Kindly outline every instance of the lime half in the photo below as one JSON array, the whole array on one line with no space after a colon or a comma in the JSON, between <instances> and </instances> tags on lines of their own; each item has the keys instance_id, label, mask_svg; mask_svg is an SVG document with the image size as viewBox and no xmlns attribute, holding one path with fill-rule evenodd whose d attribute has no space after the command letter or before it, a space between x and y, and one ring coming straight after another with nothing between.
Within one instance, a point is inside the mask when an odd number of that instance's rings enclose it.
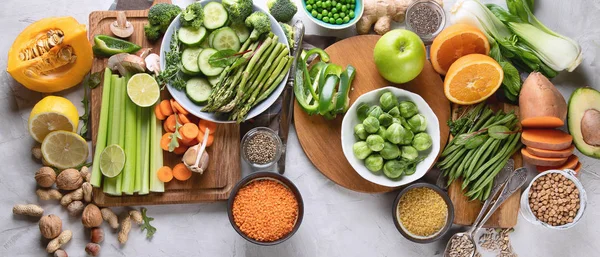
<instances>
[{"instance_id":1,"label":"lime half","mask_svg":"<svg viewBox=\"0 0 600 257\"><path fill-rule=\"evenodd\" d=\"M48 134L44 139L42 143L41 149L43 157L51 166L61 169L64 169L76 167L84 163L87 159L89 151L87 141L76 133L65 131L55 131Z\"/></svg>"},{"instance_id":2,"label":"lime half","mask_svg":"<svg viewBox=\"0 0 600 257\"><path fill-rule=\"evenodd\" d=\"M125 154L123 149L119 145L113 144L106 147L102 152L100 156L100 169L103 175L110 178L114 177L120 174L125 164Z\"/></svg>"},{"instance_id":3,"label":"lime half","mask_svg":"<svg viewBox=\"0 0 600 257\"><path fill-rule=\"evenodd\" d=\"M151 106L159 100L160 94L160 89L158 84L154 78L150 75L145 73L138 73L129 80L127 84L127 93L130 99L137 105L141 107L147 107Z\"/></svg>"}]
</instances>

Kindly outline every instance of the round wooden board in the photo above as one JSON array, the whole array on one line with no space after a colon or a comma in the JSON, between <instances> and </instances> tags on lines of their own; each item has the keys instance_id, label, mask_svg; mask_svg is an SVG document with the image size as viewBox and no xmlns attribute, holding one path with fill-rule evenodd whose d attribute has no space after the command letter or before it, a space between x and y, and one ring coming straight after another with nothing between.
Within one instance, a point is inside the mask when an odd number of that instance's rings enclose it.
<instances>
[{"instance_id":1,"label":"round wooden board","mask_svg":"<svg viewBox=\"0 0 600 257\"><path fill-rule=\"evenodd\" d=\"M339 115L335 120L327 120L318 115L308 116L296 102L294 109L294 116L295 126L300 143L307 156L320 172L336 183L351 190L370 193L379 193L392 191L397 188L384 187L365 180L353 169L346 159L342 151L340 133L343 116ZM363 35L353 37L340 41L324 50L331 56L331 62L346 67L349 63L356 68L357 72L350 94L351 105L361 94L392 84L380 77L373 60L373 50L377 41L381 37L376 35ZM440 150L446 145L449 133L449 128L446 123L452 113L450 103L445 96L443 90L443 83L440 76L433 69L430 63L426 62L424 69L418 77L406 84L396 85L398 87L421 95L430 106L437 116L440 127Z\"/></svg>"}]
</instances>

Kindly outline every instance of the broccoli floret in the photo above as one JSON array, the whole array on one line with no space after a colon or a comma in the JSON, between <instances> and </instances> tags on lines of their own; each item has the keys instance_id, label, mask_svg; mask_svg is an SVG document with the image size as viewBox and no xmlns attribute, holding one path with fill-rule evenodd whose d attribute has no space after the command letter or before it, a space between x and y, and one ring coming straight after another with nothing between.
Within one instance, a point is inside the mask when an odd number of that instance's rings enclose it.
<instances>
[{"instance_id":1,"label":"broccoli floret","mask_svg":"<svg viewBox=\"0 0 600 257\"><path fill-rule=\"evenodd\" d=\"M199 29L202 26L204 17L203 8L200 2L196 2L187 6L185 10L182 13L180 17L180 21L182 26L185 27L191 27L195 29Z\"/></svg>"},{"instance_id":2,"label":"broccoli floret","mask_svg":"<svg viewBox=\"0 0 600 257\"><path fill-rule=\"evenodd\" d=\"M290 21L297 12L297 7L293 1L289 0L267 0L267 6L271 14L277 21L286 23Z\"/></svg>"},{"instance_id":3,"label":"broccoli floret","mask_svg":"<svg viewBox=\"0 0 600 257\"><path fill-rule=\"evenodd\" d=\"M249 37L249 40L253 41L257 40L259 36L270 31L271 31L271 26L269 18L265 13L259 12L257 11L248 16L245 21L246 26L253 29Z\"/></svg>"},{"instance_id":4,"label":"broccoli floret","mask_svg":"<svg viewBox=\"0 0 600 257\"><path fill-rule=\"evenodd\" d=\"M279 22L280 26L281 26L288 41L290 48L292 48L294 43L294 32L292 26L286 23Z\"/></svg>"},{"instance_id":5,"label":"broccoli floret","mask_svg":"<svg viewBox=\"0 0 600 257\"><path fill-rule=\"evenodd\" d=\"M167 29L172 21L181 11L181 10L177 5L162 3L161 4L157 4L151 7L148 14L148 18L149 24L145 26L145 30L146 36L149 40L157 40Z\"/></svg>"},{"instance_id":6,"label":"broccoli floret","mask_svg":"<svg viewBox=\"0 0 600 257\"><path fill-rule=\"evenodd\" d=\"M223 0L222 3L224 7L227 11L229 15L230 20L234 23L239 24L243 24L245 20L253 11L253 0Z\"/></svg>"}]
</instances>

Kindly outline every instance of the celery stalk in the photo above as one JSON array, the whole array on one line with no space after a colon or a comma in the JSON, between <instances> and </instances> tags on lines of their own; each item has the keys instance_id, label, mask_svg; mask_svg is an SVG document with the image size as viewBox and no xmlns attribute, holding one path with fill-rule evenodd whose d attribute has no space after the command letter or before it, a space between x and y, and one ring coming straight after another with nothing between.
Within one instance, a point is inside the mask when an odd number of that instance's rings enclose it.
<instances>
[{"instance_id":1,"label":"celery stalk","mask_svg":"<svg viewBox=\"0 0 600 257\"><path fill-rule=\"evenodd\" d=\"M100 117L97 130L97 136L96 145L93 162L99 161L100 155L106 146L107 141L108 123L109 108L110 104L111 82L111 77L112 73L110 69L106 68L104 72L104 76L102 94L101 108L100 113ZM102 176L99 165L92 165L92 171L91 184L95 187L99 187L102 182Z\"/></svg>"},{"instance_id":2,"label":"celery stalk","mask_svg":"<svg viewBox=\"0 0 600 257\"><path fill-rule=\"evenodd\" d=\"M120 139L120 121L121 123L120 114L122 108L121 104L121 96L123 85L123 78L121 78L117 75L112 75L112 85L110 104L110 112L107 145L118 144ZM117 176L113 178L105 178L103 185L103 191L108 194L113 195L121 195L120 180Z\"/></svg>"},{"instance_id":3,"label":"celery stalk","mask_svg":"<svg viewBox=\"0 0 600 257\"><path fill-rule=\"evenodd\" d=\"M141 141L139 144L140 148L140 152L139 154L141 161L140 173L139 177L141 182L141 187L138 193L141 195L149 193L149 180L150 158L150 129L153 124L150 124L151 120L149 115L154 115L150 113L150 108L142 107L141 120L142 124L140 129Z\"/></svg>"},{"instance_id":4,"label":"celery stalk","mask_svg":"<svg viewBox=\"0 0 600 257\"><path fill-rule=\"evenodd\" d=\"M163 166L163 151L160 146L160 142L162 135L162 128L161 121L156 118L156 116L151 114L150 121L150 168L149 173L150 192L164 192L164 183L158 179L157 170Z\"/></svg>"},{"instance_id":5,"label":"celery stalk","mask_svg":"<svg viewBox=\"0 0 600 257\"><path fill-rule=\"evenodd\" d=\"M126 114L125 121L126 119L125 141L124 148L126 157L125 166L123 172L122 188L122 192L130 195L134 193L135 183L136 166L137 150L137 135L138 131L137 124L137 116L136 112L137 108L136 104L131 101L128 96L126 99Z\"/></svg>"},{"instance_id":6,"label":"celery stalk","mask_svg":"<svg viewBox=\"0 0 600 257\"><path fill-rule=\"evenodd\" d=\"M143 140L142 138L143 116L143 108L138 106L137 105L136 110L137 119L135 120L137 128L136 141L137 141L136 154L136 167L135 171L136 171L134 179L134 192L139 192L142 186L141 173L143 159L142 154L143 149L141 144Z\"/></svg>"}]
</instances>

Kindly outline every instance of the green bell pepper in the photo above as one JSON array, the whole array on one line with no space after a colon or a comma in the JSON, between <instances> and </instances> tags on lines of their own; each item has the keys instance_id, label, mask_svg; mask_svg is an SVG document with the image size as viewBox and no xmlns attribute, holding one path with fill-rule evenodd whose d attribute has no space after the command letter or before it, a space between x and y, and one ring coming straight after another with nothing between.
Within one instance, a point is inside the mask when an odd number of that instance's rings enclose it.
<instances>
[{"instance_id":1,"label":"green bell pepper","mask_svg":"<svg viewBox=\"0 0 600 257\"><path fill-rule=\"evenodd\" d=\"M336 114L344 113L348 110L349 106L349 93L351 86L353 80L356 74L356 69L352 65L348 65L345 71L343 71L340 77L340 84L339 89L335 97L335 103L336 105L334 110Z\"/></svg>"}]
</instances>

